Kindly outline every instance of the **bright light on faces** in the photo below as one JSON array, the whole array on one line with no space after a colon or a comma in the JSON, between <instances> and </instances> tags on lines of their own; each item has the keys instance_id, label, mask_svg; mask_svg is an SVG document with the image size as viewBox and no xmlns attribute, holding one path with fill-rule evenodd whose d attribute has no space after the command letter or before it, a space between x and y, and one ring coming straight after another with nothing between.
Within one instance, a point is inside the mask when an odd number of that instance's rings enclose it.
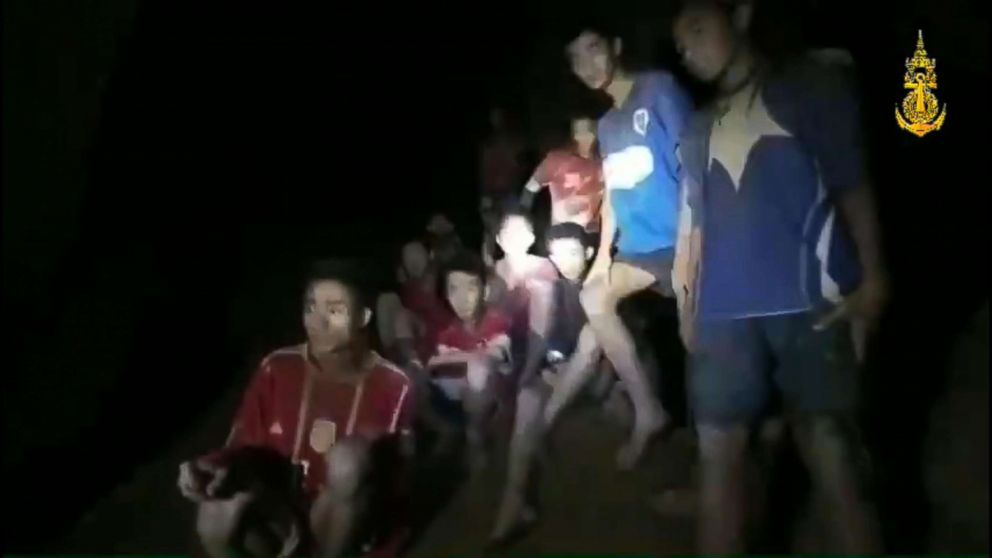
<instances>
[{"instance_id":1,"label":"bright light on faces","mask_svg":"<svg viewBox=\"0 0 992 558\"><path fill-rule=\"evenodd\" d=\"M303 320L309 344L314 353L332 352L347 346L354 336L359 321L353 318L352 297L348 287L336 281L321 281L313 284L306 295L304 303Z\"/></svg>"},{"instance_id":2,"label":"bright light on faces","mask_svg":"<svg viewBox=\"0 0 992 558\"><path fill-rule=\"evenodd\" d=\"M580 152L587 153L591 151L592 147L596 140L595 125L591 119L577 119L572 121L572 137L575 144Z\"/></svg>"},{"instance_id":3,"label":"bright light on faces","mask_svg":"<svg viewBox=\"0 0 992 558\"><path fill-rule=\"evenodd\" d=\"M425 246L419 242L410 242L403 247L402 254L402 261L403 267L408 277L413 278L422 278L428 266L429 255Z\"/></svg>"},{"instance_id":4,"label":"bright light on faces","mask_svg":"<svg viewBox=\"0 0 992 558\"><path fill-rule=\"evenodd\" d=\"M585 31L570 43L566 49L571 65L572 70L578 79L591 89L598 90L604 88L610 82L614 70L613 53L607 40L595 32Z\"/></svg>"},{"instance_id":5,"label":"bright light on faces","mask_svg":"<svg viewBox=\"0 0 992 558\"><path fill-rule=\"evenodd\" d=\"M472 320L478 316L484 296L484 285L478 276L469 273L458 271L454 271L448 274L446 285L446 293L448 301L458 318L464 321Z\"/></svg>"},{"instance_id":6,"label":"bright light on faces","mask_svg":"<svg viewBox=\"0 0 992 558\"><path fill-rule=\"evenodd\" d=\"M563 276L567 279L574 282L580 280L586 268L587 260L587 250L579 239L569 238L553 239L549 244L549 258Z\"/></svg>"},{"instance_id":7,"label":"bright light on faces","mask_svg":"<svg viewBox=\"0 0 992 558\"><path fill-rule=\"evenodd\" d=\"M518 256L526 254L535 241L535 237L531 223L526 218L519 216L510 216L504 220L497 236L497 242L502 250L508 255Z\"/></svg>"},{"instance_id":8,"label":"bright light on faces","mask_svg":"<svg viewBox=\"0 0 992 558\"><path fill-rule=\"evenodd\" d=\"M711 82L720 76L730 63L733 56L735 42L733 30L728 15L718 7L709 5L698 5L686 9L676 20L673 26L673 33L677 49L686 68L693 76L705 82Z\"/></svg>"}]
</instances>

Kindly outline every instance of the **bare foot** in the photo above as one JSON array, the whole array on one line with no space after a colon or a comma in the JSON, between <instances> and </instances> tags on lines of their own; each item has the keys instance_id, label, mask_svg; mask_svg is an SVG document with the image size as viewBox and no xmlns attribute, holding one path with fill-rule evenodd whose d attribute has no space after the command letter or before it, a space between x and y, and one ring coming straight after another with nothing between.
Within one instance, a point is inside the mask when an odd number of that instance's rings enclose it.
<instances>
[{"instance_id":1,"label":"bare foot","mask_svg":"<svg viewBox=\"0 0 992 558\"><path fill-rule=\"evenodd\" d=\"M663 413L658 415L647 424L642 426L636 425L629 441L619 451L617 457L617 466L620 471L629 471L636 467L650 443L657 437L664 432L670 421L666 415Z\"/></svg>"},{"instance_id":2,"label":"bare foot","mask_svg":"<svg viewBox=\"0 0 992 558\"><path fill-rule=\"evenodd\" d=\"M505 497L498 516L496 525L490 536L487 546L488 550L497 550L505 548L523 537L537 523L538 517L536 509L526 503L522 497L515 495Z\"/></svg>"}]
</instances>

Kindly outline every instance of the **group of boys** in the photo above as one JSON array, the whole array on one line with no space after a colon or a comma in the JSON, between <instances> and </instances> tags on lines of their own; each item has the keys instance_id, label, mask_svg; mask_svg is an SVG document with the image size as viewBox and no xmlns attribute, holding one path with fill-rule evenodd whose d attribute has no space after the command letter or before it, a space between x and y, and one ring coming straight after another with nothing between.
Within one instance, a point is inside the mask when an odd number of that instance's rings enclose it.
<instances>
[{"instance_id":1,"label":"group of boys","mask_svg":"<svg viewBox=\"0 0 992 558\"><path fill-rule=\"evenodd\" d=\"M580 28L563 48L575 76L588 88L606 93L613 106L604 116L573 118L571 145L548 154L516 200L491 200L484 206L503 259L489 261L463 249L448 222L433 223L431 240L408 242L399 256L399 289L372 302L363 290L362 270L331 262L319 263L307 283L303 314L307 343L275 352L263 360L246 393L225 448L181 465L179 484L184 495L199 504L198 534L213 557L235 549L262 556L319 551L323 556L396 554L407 536L407 497L415 424L433 433L437 452L464 440L472 469L487 463L495 416L512 417L506 485L490 539L498 546L537 521L533 487L538 456L550 429L605 362L615 372L633 410L631 434L617 455L617 467L630 470L671 422L617 308L622 300L648 289L677 300L681 337L688 353L688 401L699 442L699 551L710 555L745 551L745 461L752 429L772 415L786 418L845 553L876 551L873 516L861 490L852 412L857 400L857 361L846 317L872 323L884 303L887 287L871 194L866 181L856 102L847 72L808 55L776 65L748 39L754 4L713 0L687 0L672 25L676 47L688 72L715 89L715 100L698 108L670 72L632 72L621 63L622 41L593 27ZM528 215L535 195L546 186L551 193L551 224L545 237L549 259L529 253L537 238ZM371 350L367 327L375 306L383 357Z\"/></svg>"}]
</instances>

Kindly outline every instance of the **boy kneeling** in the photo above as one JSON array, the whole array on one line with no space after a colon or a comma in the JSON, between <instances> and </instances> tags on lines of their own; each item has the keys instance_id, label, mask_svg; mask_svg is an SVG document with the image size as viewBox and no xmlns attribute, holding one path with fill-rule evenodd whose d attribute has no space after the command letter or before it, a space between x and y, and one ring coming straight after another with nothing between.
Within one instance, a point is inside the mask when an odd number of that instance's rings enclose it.
<instances>
[{"instance_id":1,"label":"boy kneeling","mask_svg":"<svg viewBox=\"0 0 992 558\"><path fill-rule=\"evenodd\" d=\"M359 268L336 262L317 263L307 282L302 315L308 342L276 351L263 360L244 396L225 448L181 465L178 486L185 497L198 504L197 534L209 555L287 556L318 551L322 557L357 553L389 557L399 552L404 530L396 528L407 461L412 456L411 382L399 369L369 349L365 330L372 315L358 286Z\"/></svg>"}]
</instances>

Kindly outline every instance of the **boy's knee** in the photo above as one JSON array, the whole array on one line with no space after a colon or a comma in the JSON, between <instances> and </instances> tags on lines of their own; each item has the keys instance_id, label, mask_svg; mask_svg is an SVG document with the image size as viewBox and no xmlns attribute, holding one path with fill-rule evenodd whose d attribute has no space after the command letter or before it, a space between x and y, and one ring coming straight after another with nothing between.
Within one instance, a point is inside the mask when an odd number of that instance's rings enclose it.
<instances>
[{"instance_id":1,"label":"boy's knee","mask_svg":"<svg viewBox=\"0 0 992 558\"><path fill-rule=\"evenodd\" d=\"M708 463L726 463L738 461L744 456L748 443L748 428L743 425L700 425L698 431L700 456L702 461Z\"/></svg>"},{"instance_id":2,"label":"boy's knee","mask_svg":"<svg viewBox=\"0 0 992 558\"><path fill-rule=\"evenodd\" d=\"M247 503L243 497L236 496L235 498L227 500L213 500L200 503L197 509L196 526L196 532L200 541L211 554L213 549L226 547L234 537L238 521Z\"/></svg>"},{"instance_id":3,"label":"boy's knee","mask_svg":"<svg viewBox=\"0 0 992 558\"><path fill-rule=\"evenodd\" d=\"M370 468L371 453L368 442L354 438L338 442L328 451L327 458L329 485L336 494L346 496L355 493L361 486Z\"/></svg>"},{"instance_id":4,"label":"boy's knee","mask_svg":"<svg viewBox=\"0 0 992 558\"><path fill-rule=\"evenodd\" d=\"M611 311L608 299L609 295L609 288L605 281L595 281L584 287L580 293L580 303L587 316L596 316L615 310L615 303Z\"/></svg>"},{"instance_id":5,"label":"boy's knee","mask_svg":"<svg viewBox=\"0 0 992 558\"><path fill-rule=\"evenodd\" d=\"M486 390L491 375L494 370L494 366L491 359L484 357L476 357L469 359L466 363L466 378L469 390L474 393L480 393Z\"/></svg>"}]
</instances>

